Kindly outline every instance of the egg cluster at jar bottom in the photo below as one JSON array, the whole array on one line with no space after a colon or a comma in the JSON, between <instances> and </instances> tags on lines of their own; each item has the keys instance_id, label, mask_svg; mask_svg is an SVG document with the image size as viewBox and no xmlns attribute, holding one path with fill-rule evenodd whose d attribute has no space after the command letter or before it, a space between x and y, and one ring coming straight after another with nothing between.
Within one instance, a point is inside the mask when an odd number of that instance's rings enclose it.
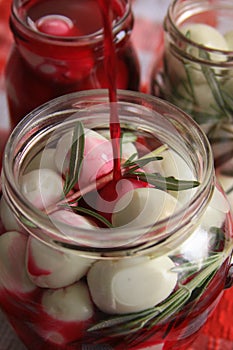
<instances>
[{"instance_id":1,"label":"egg cluster at jar bottom","mask_svg":"<svg viewBox=\"0 0 233 350\"><path fill-rule=\"evenodd\" d=\"M77 227L80 231L98 235L106 230L109 236L117 230L125 231L143 229L137 237L129 236L125 249L128 253L104 254L102 250L69 249L64 245L47 243L27 232L35 228L33 222L15 214L3 194L0 205L1 226L0 245L0 304L17 333L29 349L81 349L85 346L96 344L116 349L138 349L162 343L184 341L200 328L218 301L228 273L231 246L229 205L220 189L214 184L207 208L194 225L190 225L190 232L177 244L170 243L170 250L162 242L169 242L169 237L162 236L164 227L160 227L162 250L150 249L137 253L137 240L140 247L141 237L148 236L148 242L153 242L153 226L164 221L170 231L169 218L182 209L184 216L200 185L193 167L174 149L163 143L154 135L142 130L137 132L126 124L122 126L121 149L121 178L114 179L114 159L109 131L104 128L89 129L78 121L75 126L48 140L41 149L32 152L33 156L27 158L23 171L19 179L19 188L26 203L44 213L56 229L60 231L64 243L66 237L76 242ZM170 225L175 225L173 220Z\"/></svg>"}]
</instances>

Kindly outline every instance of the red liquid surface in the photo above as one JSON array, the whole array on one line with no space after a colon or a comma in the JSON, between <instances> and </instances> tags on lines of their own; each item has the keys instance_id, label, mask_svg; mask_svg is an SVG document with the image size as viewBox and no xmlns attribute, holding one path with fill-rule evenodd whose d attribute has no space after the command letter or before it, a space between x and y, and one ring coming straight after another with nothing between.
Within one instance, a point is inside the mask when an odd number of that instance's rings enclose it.
<instances>
[{"instance_id":1,"label":"red liquid surface","mask_svg":"<svg viewBox=\"0 0 233 350\"><path fill-rule=\"evenodd\" d=\"M51 99L64 94L76 91L108 87L108 77L106 73L104 61L103 36L100 35L99 41L91 41L90 37L82 38L86 35L92 35L103 30L102 17L97 0L72 0L68 2L64 0L59 1L49 0L26 3L17 11L21 21L26 23L28 29L24 32L22 27L12 16L11 27L17 44L13 48L6 69L6 87L12 126L34 108ZM116 55L115 64L117 88L133 90L139 90L139 69L137 57L129 39L131 23L131 19L124 24L116 40ZM115 0L112 3L113 24L117 22L124 16L125 9Z\"/></svg>"}]
</instances>

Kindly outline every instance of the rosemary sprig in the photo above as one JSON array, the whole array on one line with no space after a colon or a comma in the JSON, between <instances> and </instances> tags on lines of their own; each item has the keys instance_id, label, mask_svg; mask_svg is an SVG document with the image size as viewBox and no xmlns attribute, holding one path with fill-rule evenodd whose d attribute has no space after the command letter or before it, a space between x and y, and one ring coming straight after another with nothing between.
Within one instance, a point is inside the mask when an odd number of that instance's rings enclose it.
<instances>
[{"instance_id":1,"label":"rosemary sprig","mask_svg":"<svg viewBox=\"0 0 233 350\"><path fill-rule=\"evenodd\" d=\"M207 65L201 64L201 69L210 88L215 100L221 111L222 111L229 121L232 119L232 116L228 109L226 105L226 101L224 100L224 96L217 80L215 71L211 68L206 66ZM202 58L210 60L210 55L204 51L203 50L199 50L199 56Z\"/></svg>"},{"instance_id":2,"label":"rosemary sprig","mask_svg":"<svg viewBox=\"0 0 233 350\"><path fill-rule=\"evenodd\" d=\"M142 167L143 167L149 163L153 161L161 160L164 158L160 156L152 156L154 157L141 158L134 161L132 159L130 162L129 158L123 165L124 168L129 168L128 172L131 172L136 170Z\"/></svg>"},{"instance_id":3,"label":"rosemary sprig","mask_svg":"<svg viewBox=\"0 0 233 350\"><path fill-rule=\"evenodd\" d=\"M168 149L167 145L163 145L152 152L136 160L136 154L134 154L122 165L124 169L124 177L134 177L151 184L157 188L165 190L178 191L186 190L192 188L199 186L200 183L197 181L191 181L179 180L171 176L167 177L163 177L160 173L148 173L141 171L136 171L140 168L144 167L151 162L161 160L164 158L161 155L164 151Z\"/></svg>"},{"instance_id":4,"label":"rosemary sprig","mask_svg":"<svg viewBox=\"0 0 233 350\"><path fill-rule=\"evenodd\" d=\"M134 161L137 157L137 153L133 153L124 163L123 166L124 168L129 167L133 162L134 164Z\"/></svg>"},{"instance_id":5,"label":"rosemary sprig","mask_svg":"<svg viewBox=\"0 0 233 350\"><path fill-rule=\"evenodd\" d=\"M85 139L85 135L83 125L81 122L77 122L74 128L73 133L72 143L70 156L69 167L68 171L65 178L64 188L63 189L64 195L67 195L77 182L79 177L83 160L84 154Z\"/></svg>"},{"instance_id":6,"label":"rosemary sprig","mask_svg":"<svg viewBox=\"0 0 233 350\"><path fill-rule=\"evenodd\" d=\"M165 151L168 150L168 146L165 144L157 148L153 151L146 154L140 158L137 158L137 153L133 153L123 164L123 168L127 168L138 165L138 168L146 165L152 161L160 160L164 159L163 158L161 154Z\"/></svg>"},{"instance_id":7,"label":"rosemary sprig","mask_svg":"<svg viewBox=\"0 0 233 350\"><path fill-rule=\"evenodd\" d=\"M121 165L123 169L122 178L136 178L149 183L160 189L167 190L178 191L193 188L199 185L199 181L187 181L175 179L174 177L164 177L158 173L144 173L136 170L141 166L146 166L149 162L162 159L161 153L168 149L168 145L162 145L155 150L136 160L137 154L133 154ZM104 185L113 180L113 171L101 177L89 184L86 188L82 188L82 191L75 191L74 193L66 195L66 197L61 199L59 202L46 208L46 213L49 214L57 210L59 207L68 204L66 203L73 204L81 197L90 192L95 191L103 187ZM81 150L79 150L78 145L75 145L76 141L72 150L72 158L77 162L77 167L73 167L78 171L76 172L69 169L67 175L65 187L65 193L69 192L77 182L83 158L84 139L81 143ZM81 161L78 160L80 151L81 155ZM70 172L75 174L73 176L69 176ZM73 181L69 181L69 179L73 179Z\"/></svg>"},{"instance_id":8,"label":"rosemary sprig","mask_svg":"<svg viewBox=\"0 0 233 350\"><path fill-rule=\"evenodd\" d=\"M161 174L157 173L144 173L140 171L135 171L134 169L130 169L126 172L125 176L128 177L135 177L143 181L147 182L151 184L157 188L163 190L177 191L181 191L189 189L194 188L200 185L201 184L197 181L193 181L179 180L172 176L167 177L163 177Z\"/></svg>"},{"instance_id":9,"label":"rosemary sprig","mask_svg":"<svg viewBox=\"0 0 233 350\"><path fill-rule=\"evenodd\" d=\"M73 210L77 212L80 212L90 216L96 219L101 222L108 227L112 228L113 226L107 219L95 211L85 208L84 208L80 206L75 206L77 207L72 207L72 211Z\"/></svg>"},{"instance_id":10,"label":"rosemary sprig","mask_svg":"<svg viewBox=\"0 0 233 350\"><path fill-rule=\"evenodd\" d=\"M134 333L141 330L145 327L149 330L156 325L164 322L179 311L190 301L197 301L204 292L220 266L224 260L225 255L222 251L221 253L216 253L202 261L197 262L195 272L193 273L194 277L190 281L185 284L179 284L179 288L173 293L163 302L156 306L147 310L141 312L117 316L104 320L89 328L89 332L101 331L101 334L112 335L117 334L117 335ZM196 271L202 264L203 268L197 275ZM182 270L182 265L180 267Z\"/></svg>"}]
</instances>

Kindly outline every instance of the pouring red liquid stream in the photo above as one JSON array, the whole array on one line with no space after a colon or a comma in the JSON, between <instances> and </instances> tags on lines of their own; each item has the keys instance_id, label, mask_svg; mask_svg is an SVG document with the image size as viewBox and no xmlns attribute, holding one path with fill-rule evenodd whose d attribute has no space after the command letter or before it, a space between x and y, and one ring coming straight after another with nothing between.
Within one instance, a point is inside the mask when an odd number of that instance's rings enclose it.
<instances>
[{"instance_id":1,"label":"pouring red liquid stream","mask_svg":"<svg viewBox=\"0 0 233 350\"><path fill-rule=\"evenodd\" d=\"M106 75L108 79L108 85L110 108L111 111L110 116L110 133L112 142L114 162L113 177L115 181L119 180L121 177L120 141L121 131L118 112L117 109L117 95L116 72L116 59L115 50L112 31L112 20L111 1L105 0L98 0L102 15L104 28L104 55Z\"/></svg>"}]
</instances>

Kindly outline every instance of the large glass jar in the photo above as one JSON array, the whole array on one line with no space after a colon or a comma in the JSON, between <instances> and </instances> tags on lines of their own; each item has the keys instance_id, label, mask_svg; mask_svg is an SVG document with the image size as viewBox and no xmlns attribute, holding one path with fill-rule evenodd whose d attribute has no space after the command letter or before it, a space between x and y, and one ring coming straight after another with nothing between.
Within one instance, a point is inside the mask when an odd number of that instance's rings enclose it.
<instances>
[{"instance_id":1,"label":"large glass jar","mask_svg":"<svg viewBox=\"0 0 233 350\"><path fill-rule=\"evenodd\" d=\"M118 92L117 109L108 103L108 92L102 89L75 93L51 101L33 111L16 126L7 143L3 164L2 179L0 254L0 305L20 338L29 350L48 349L54 350L91 348L110 349L143 349L152 346L162 350L185 349L191 343L219 301L224 289L231 284L232 220L227 199L215 179L211 149L207 138L196 123L182 111L162 100L145 94L123 91ZM112 110L118 110L122 133L121 153L123 175L117 182L118 197L113 207L112 152L109 137L109 116ZM74 181L71 187L66 176L73 174L81 158L82 140L79 148L76 141L82 136L80 125L84 127L85 133L84 156L78 182ZM95 207L104 216L90 216ZM106 218L112 213L112 226L106 226ZM133 185L130 190L121 193L129 185ZM137 201L143 199L142 193L147 194L144 202ZM85 147L91 147L90 156ZM65 184L61 186L62 176Z\"/></svg>"},{"instance_id":2,"label":"large glass jar","mask_svg":"<svg viewBox=\"0 0 233 350\"><path fill-rule=\"evenodd\" d=\"M33 0L27 1L13 0L10 23L15 42L6 68L6 89L12 127L16 125L18 121L34 108L47 101L58 96L71 92L90 89L107 88L107 80L104 67L103 20L97 0L62 0L58 2L54 0ZM113 0L112 4L113 18L113 33L116 50L117 88L135 90L139 90L139 66L138 59L130 38L134 20L129 0Z\"/></svg>"},{"instance_id":3,"label":"large glass jar","mask_svg":"<svg viewBox=\"0 0 233 350\"><path fill-rule=\"evenodd\" d=\"M214 154L215 164L220 181L229 195L233 206L233 94L233 4L231 0L176 0L171 2L164 20L165 45L162 61L154 69L152 76L151 89L152 93L174 103L189 114L200 124L210 140Z\"/></svg>"}]
</instances>

